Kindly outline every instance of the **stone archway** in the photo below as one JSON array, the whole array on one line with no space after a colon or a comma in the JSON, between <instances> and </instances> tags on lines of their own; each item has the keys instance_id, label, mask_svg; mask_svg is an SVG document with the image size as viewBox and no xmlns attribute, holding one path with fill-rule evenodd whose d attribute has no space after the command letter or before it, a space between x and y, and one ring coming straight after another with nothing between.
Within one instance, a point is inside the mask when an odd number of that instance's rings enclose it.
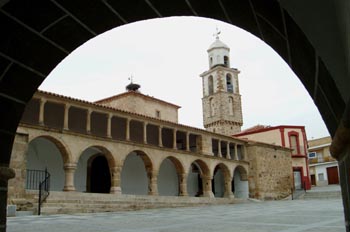
<instances>
[{"instance_id":1,"label":"stone archway","mask_svg":"<svg viewBox=\"0 0 350 232\"><path fill-rule=\"evenodd\" d=\"M47 170L50 175L50 189L54 191L62 191L65 186L65 175L64 168L65 164L70 162L71 158L65 147L62 142L55 138L50 136L40 136L33 139L29 142L27 151L26 156L26 189L38 189L38 183L43 180L45 170ZM35 186L32 184L35 183Z\"/></svg>"},{"instance_id":2,"label":"stone archway","mask_svg":"<svg viewBox=\"0 0 350 232\"><path fill-rule=\"evenodd\" d=\"M211 196L211 181L210 172L207 164L203 161L198 159L198 160L193 161L190 166L188 173L187 182L187 187L188 195L191 196L199 197L204 196Z\"/></svg>"},{"instance_id":3,"label":"stone archway","mask_svg":"<svg viewBox=\"0 0 350 232\"><path fill-rule=\"evenodd\" d=\"M231 186L231 178L230 173L228 168L225 164L219 163L221 164L216 165L214 169L212 181L212 191L215 197L229 197L232 195Z\"/></svg>"},{"instance_id":4,"label":"stone archway","mask_svg":"<svg viewBox=\"0 0 350 232\"><path fill-rule=\"evenodd\" d=\"M0 3L0 26L3 35L0 48L0 104L1 114L4 122L0 126L1 149L0 163L4 174L0 177L4 180L0 187L7 189L7 180L14 175L8 168L15 132L25 106L40 84L54 67L66 56L77 47L89 39L101 33L114 27L137 21L158 17L192 15L218 19L239 26L260 38L270 45L290 66L298 76L314 100L332 136L340 124L341 130L348 131L348 118L349 110L345 111L345 107L348 103L349 69L346 60L349 56L349 46L347 37L349 25L348 18L349 11L347 0L314 2L294 1L270 1L264 2L259 0L243 1L209 1L204 3L198 0L175 2L169 8L169 3L164 1L139 1L137 5L129 2L96 1L93 6L82 1L75 4L60 1L55 4L50 1L43 1L33 2L8 0ZM346 179L350 173L346 164L350 153L343 152L349 141L341 136L335 153L344 155L340 164L341 178L348 190ZM1 216L6 217L6 194L4 190L1 205ZM317 24L323 24L322 28L313 27ZM90 13L93 7L95 14ZM51 15L43 18L42 15Z\"/></svg>"},{"instance_id":5,"label":"stone archway","mask_svg":"<svg viewBox=\"0 0 350 232\"><path fill-rule=\"evenodd\" d=\"M76 169L74 172L74 186L76 191L83 192L105 193L109 193L112 186L112 178L111 171L116 165L115 161L111 153L107 148L100 146L90 146L82 151L81 155L79 157Z\"/></svg>"},{"instance_id":6,"label":"stone archway","mask_svg":"<svg viewBox=\"0 0 350 232\"><path fill-rule=\"evenodd\" d=\"M88 178L87 179L87 191L93 193L108 193L110 192L111 184L111 177L110 168L109 168L107 159L102 155L98 155L92 156L88 161L87 174Z\"/></svg>"},{"instance_id":7,"label":"stone archway","mask_svg":"<svg viewBox=\"0 0 350 232\"><path fill-rule=\"evenodd\" d=\"M121 172L121 190L122 194L145 195L151 195L156 194L157 190L156 185L157 178L157 174L153 169L153 165L151 160L147 154L142 151L135 150L129 153L125 158Z\"/></svg>"},{"instance_id":8,"label":"stone archway","mask_svg":"<svg viewBox=\"0 0 350 232\"><path fill-rule=\"evenodd\" d=\"M245 168L239 165L239 166L236 167L233 172L232 185L232 191L236 199L237 198L248 198L249 196L249 190L248 181L247 172Z\"/></svg>"},{"instance_id":9,"label":"stone archway","mask_svg":"<svg viewBox=\"0 0 350 232\"><path fill-rule=\"evenodd\" d=\"M162 161L159 169L157 181L158 191L159 195L168 196L173 196L184 195L185 189L183 189L184 185L181 185L181 182L183 182L184 169L183 166L179 160L174 157L170 156L169 156Z\"/></svg>"}]
</instances>

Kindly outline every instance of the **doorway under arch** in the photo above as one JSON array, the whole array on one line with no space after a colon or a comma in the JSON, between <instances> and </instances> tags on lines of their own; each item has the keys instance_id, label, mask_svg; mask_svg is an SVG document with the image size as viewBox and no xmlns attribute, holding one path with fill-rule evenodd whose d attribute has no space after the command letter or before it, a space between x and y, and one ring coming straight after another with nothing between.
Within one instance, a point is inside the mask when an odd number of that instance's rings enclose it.
<instances>
[{"instance_id":1,"label":"doorway under arch","mask_svg":"<svg viewBox=\"0 0 350 232\"><path fill-rule=\"evenodd\" d=\"M92 157L91 157L88 162L88 168L87 172L88 174L87 187L87 191L93 193L108 193L110 192L111 184L111 177L110 170L109 168L107 159L102 155L97 155Z\"/></svg>"},{"instance_id":2,"label":"doorway under arch","mask_svg":"<svg viewBox=\"0 0 350 232\"><path fill-rule=\"evenodd\" d=\"M191 165L188 173L187 182L187 187L188 195L194 197L199 197L203 196L204 187L203 184L203 175L208 175L209 171L208 167L204 161L200 160L195 160Z\"/></svg>"},{"instance_id":3,"label":"doorway under arch","mask_svg":"<svg viewBox=\"0 0 350 232\"><path fill-rule=\"evenodd\" d=\"M249 198L249 187L248 183L247 174L246 170L241 166L237 166L239 167L236 167L233 173L232 184L232 191L234 194L235 198Z\"/></svg>"}]
</instances>

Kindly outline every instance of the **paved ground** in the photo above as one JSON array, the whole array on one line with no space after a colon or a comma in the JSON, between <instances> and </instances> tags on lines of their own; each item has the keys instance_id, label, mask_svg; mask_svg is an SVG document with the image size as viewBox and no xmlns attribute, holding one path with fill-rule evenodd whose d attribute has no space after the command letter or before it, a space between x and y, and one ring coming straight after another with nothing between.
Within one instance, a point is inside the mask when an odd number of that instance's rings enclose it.
<instances>
[{"instance_id":1,"label":"paved ground","mask_svg":"<svg viewBox=\"0 0 350 232\"><path fill-rule=\"evenodd\" d=\"M343 210L341 199L331 199L329 200L305 200L283 201L253 202L228 205L185 208L161 209L157 209L127 212L70 215L35 216L31 216L8 218L8 232L22 231L31 232L45 231L52 232L60 232L64 231L75 232L81 231L88 232L114 232L118 231L129 232L141 231L144 232L193 232L204 232L209 231L226 232L271 232L275 231L284 232L295 232L299 231L318 232L332 232L345 231L344 223Z\"/></svg>"}]
</instances>

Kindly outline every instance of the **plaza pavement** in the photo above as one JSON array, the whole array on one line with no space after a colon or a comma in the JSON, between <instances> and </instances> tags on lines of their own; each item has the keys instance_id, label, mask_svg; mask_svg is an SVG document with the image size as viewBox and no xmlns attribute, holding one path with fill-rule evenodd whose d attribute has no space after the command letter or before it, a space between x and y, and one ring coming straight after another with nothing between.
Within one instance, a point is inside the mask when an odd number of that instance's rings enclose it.
<instances>
[{"instance_id":1,"label":"plaza pavement","mask_svg":"<svg viewBox=\"0 0 350 232\"><path fill-rule=\"evenodd\" d=\"M35 216L28 216L8 218L7 227L7 232L37 232L41 231L54 232L62 232L64 231L75 232L81 231L86 232L114 232L118 231L127 232L133 232L137 231L148 232L210 232L214 231L221 232L271 232L275 231L284 232L297 232L301 231L316 232L332 232L345 231L342 201L339 199L329 199L327 200L294 200L255 202L250 201L246 203L213 206L163 209L152 209L136 211L105 213L65 215Z\"/></svg>"}]
</instances>

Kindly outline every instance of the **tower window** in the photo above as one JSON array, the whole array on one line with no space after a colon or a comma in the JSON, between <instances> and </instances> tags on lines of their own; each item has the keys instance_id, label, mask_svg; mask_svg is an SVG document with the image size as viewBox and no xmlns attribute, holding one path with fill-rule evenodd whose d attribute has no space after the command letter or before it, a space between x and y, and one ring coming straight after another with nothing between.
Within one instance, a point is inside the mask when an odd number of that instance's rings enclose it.
<instances>
[{"instance_id":1,"label":"tower window","mask_svg":"<svg viewBox=\"0 0 350 232\"><path fill-rule=\"evenodd\" d=\"M213 62L213 58L211 56L209 61L210 63L210 67L211 67Z\"/></svg>"},{"instance_id":2,"label":"tower window","mask_svg":"<svg viewBox=\"0 0 350 232\"><path fill-rule=\"evenodd\" d=\"M208 81L208 91L209 95L213 94L214 91L212 90L214 89L213 86L213 76L209 76Z\"/></svg>"},{"instance_id":3,"label":"tower window","mask_svg":"<svg viewBox=\"0 0 350 232\"><path fill-rule=\"evenodd\" d=\"M225 67L229 67L229 60L228 56L224 56L224 63Z\"/></svg>"},{"instance_id":4,"label":"tower window","mask_svg":"<svg viewBox=\"0 0 350 232\"><path fill-rule=\"evenodd\" d=\"M214 103L213 98L210 98L209 100L210 114L211 117L215 115Z\"/></svg>"},{"instance_id":5,"label":"tower window","mask_svg":"<svg viewBox=\"0 0 350 232\"><path fill-rule=\"evenodd\" d=\"M227 74L226 76L226 80L227 92L232 93L234 93L233 88L232 78L230 74Z\"/></svg>"}]
</instances>

